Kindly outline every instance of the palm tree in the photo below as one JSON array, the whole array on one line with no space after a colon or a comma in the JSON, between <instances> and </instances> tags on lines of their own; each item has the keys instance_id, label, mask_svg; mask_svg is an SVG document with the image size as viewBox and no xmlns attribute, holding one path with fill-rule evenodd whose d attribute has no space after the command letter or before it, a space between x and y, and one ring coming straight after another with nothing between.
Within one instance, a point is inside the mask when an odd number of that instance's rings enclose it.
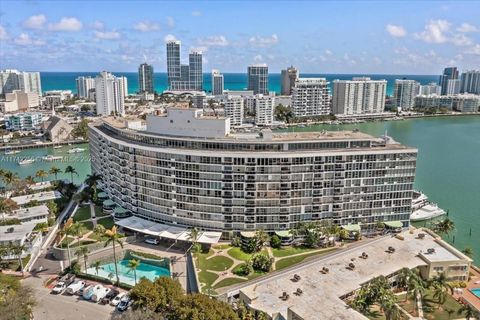
<instances>
[{"instance_id":1,"label":"palm tree","mask_svg":"<svg viewBox=\"0 0 480 320\"><path fill-rule=\"evenodd\" d=\"M67 245L67 249L69 264L70 267L71 265L71 260L70 245L70 241L68 240L68 236L73 233L73 229L72 227L74 223L72 218L69 218L66 222L63 227L60 231L59 233L62 237L65 236L65 238Z\"/></svg>"},{"instance_id":2,"label":"palm tree","mask_svg":"<svg viewBox=\"0 0 480 320\"><path fill-rule=\"evenodd\" d=\"M27 176L24 180L28 187L29 187L34 184L35 184L35 181L33 176L29 175L30 176Z\"/></svg>"},{"instance_id":3,"label":"palm tree","mask_svg":"<svg viewBox=\"0 0 480 320\"><path fill-rule=\"evenodd\" d=\"M117 230L116 226L113 226L109 231L108 228L105 232L105 236L107 237L107 241L105 243L105 247L106 247L112 243L114 261L117 284L119 281L117 264L116 255L115 244L119 244L122 249L123 247L123 243L121 239L120 241L120 235L117 231Z\"/></svg>"},{"instance_id":4,"label":"palm tree","mask_svg":"<svg viewBox=\"0 0 480 320\"><path fill-rule=\"evenodd\" d=\"M408 288L407 295L410 291L410 295L417 301L422 300L423 295L424 295L426 288L426 287L425 283L421 277L418 273L419 272L412 272L412 273L408 280Z\"/></svg>"},{"instance_id":5,"label":"palm tree","mask_svg":"<svg viewBox=\"0 0 480 320\"><path fill-rule=\"evenodd\" d=\"M396 280L397 286L403 289L408 288L409 280L410 276L411 278L412 273L411 269L404 267L406 268L402 268L399 272ZM408 295L407 293L405 296L405 301L407 301Z\"/></svg>"},{"instance_id":6,"label":"palm tree","mask_svg":"<svg viewBox=\"0 0 480 320\"><path fill-rule=\"evenodd\" d=\"M256 247L256 251L260 251L264 245L268 242L270 238L266 232L262 229L258 229L255 234Z\"/></svg>"},{"instance_id":7,"label":"palm tree","mask_svg":"<svg viewBox=\"0 0 480 320\"><path fill-rule=\"evenodd\" d=\"M473 255L473 251L470 247L466 247L462 250L462 254L463 253L467 256L471 258Z\"/></svg>"},{"instance_id":8,"label":"palm tree","mask_svg":"<svg viewBox=\"0 0 480 320\"><path fill-rule=\"evenodd\" d=\"M462 306L457 312L460 315L464 315L467 320L472 319L476 319L480 318L480 314L477 312L475 310L470 304L466 304Z\"/></svg>"},{"instance_id":9,"label":"palm tree","mask_svg":"<svg viewBox=\"0 0 480 320\"><path fill-rule=\"evenodd\" d=\"M35 175L36 177L41 179L42 183L44 180L44 178L48 177L48 173L44 170L38 170Z\"/></svg>"},{"instance_id":10,"label":"palm tree","mask_svg":"<svg viewBox=\"0 0 480 320\"><path fill-rule=\"evenodd\" d=\"M96 173L92 173L92 174L87 175L85 182L93 191L93 193L92 200L95 201L97 200L97 185L98 181L102 179L102 176Z\"/></svg>"},{"instance_id":11,"label":"palm tree","mask_svg":"<svg viewBox=\"0 0 480 320\"><path fill-rule=\"evenodd\" d=\"M5 171L2 176L2 179L6 187L6 190L12 184L18 181L19 179L18 174L10 171Z\"/></svg>"},{"instance_id":12,"label":"palm tree","mask_svg":"<svg viewBox=\"0 0 480 320\"><path fill-rule=\"evenodd\" d=\"M52 166L49 171L49 174L53 174L55 176L55 180L59 180L57 178L59 173L61 173L61 169L57 168L59 167Z\"/></svg>"},{"instance_id":13,"label":"palm tree","mask_svg":"<svg viewBox=\"0 0 480 320\"><path fill-rule=\"evenodd\" d=\"M446 291L445 287L439 285L435 285L434 287L433 298L437 300L437 307L439 307L444 304L448 295L447 291Z\"/></svg>"},{"instance_id":14,"label":"palm tree","mask_svg":"<svg viewBox=\"0 0 480 320\"><path fill-rule=\"evenodd\" d=\"M381 310L385 313L386 320L397 320L401 319L401 313L399 309L396 304L395 296L387 293L386 297L381 300L380 305Z\"/></svg>"},{"instance_id":15,"label":"palm tree","mask_svg":"<svg viewBox=\"0 0 480 320\"><path fill-rule=\"evenodd\" d=\"M75 168L69 165L69 166L66 167L64 172L66 173L70 173L71 177L71 182L73 185L73 176L74 174L78 175L78 174Z\"/></svg>"},{"instance_id":16,"label":"palm tree","mask_svg":"<svg viewBox=\"0 0 480 320\"><path fill-rule=\"evenodd\" d=\"M449 285L448 280L445 274L446 273L440 273L440 274L434 277L433 278L431 281L432 285L442 287L448 290L453 294L453 290L452 286Z\"/></svg>"},{"instance_id":17,"label":"palm tree","mask_svg":"<svg viewBox=\"0 0 480 320\"><path fill-rule=\"evenodd\" d=\"M87 246L83 246L78 249L77 250L75 254L77 256L78 260L83 257L85 269L85 274L87 271L87 262L89 251Z\"/></svg>"},{"instance_id":18,"label":"palm tree","mask_svg":"<svg viewBox=\"0 0 480 320\"><path fill-rule=\"evenodd\" d=\"M92 267L95 269L96 273L97 277L98 276L98 272L100 268L101 264L101 261L98 260L94 262L91 266Z\"/></svg>"},{"instance_id":19,"label":"palm tree","mask_svg":"<svg viewBox=\"0 0 480 320\"><path fill-rule=\"evenodd\" d=\"M17 204L17 203L10 199L0 198L0 212L2 215L4 221L5 219L5 214L8 214L19 208L19 207Z\"/></svg>"},{"instance_id":20,"label":"palm tree","mask_svg":"<svg viewBox=\"0 0 480 320\"><path fill-rule=\"evenodd\" d=\"M22 254L26 247L23 245L11 244L10 247L10 249L13 255L17 256L20 268L20 270L22 273L24 268L22 258Z\"/></svg>"},{"instance_id":21,"label":"palm tree","mask_svg":"<svg viewBox=\"0 0 480 320\"><path fill-rule=\"evenodd\" d=\"M434 231L439 233L448 235L450 232L454 230L455 226L454 222L448 218L445 218L445 219L437 223L434 228Z\"/></svg>"},{"instance_id":22,"label":"palm tree","mask_svg":"<svg viewBox=\"0 0 480 320\"><path fill-rule=\"evenodd\" d=\"M75 235L77 239L77 247L80 246L80 238L82 237L85 226L80 222L75 222L75 223L71 225L71 229L72 235Z\"/></svg>"},{"instance_id":23,"label":"palm tree","mask_svg":"<svg viewBox=\"0 0 480 320\"><path fill-rule=\"evenodd\" d=\"M132 259L128 261L128 267L131 271L132 269L134 273L135 286L137 284L136 271L140 264L140 260Z\"/></svg>"}]
</instances>

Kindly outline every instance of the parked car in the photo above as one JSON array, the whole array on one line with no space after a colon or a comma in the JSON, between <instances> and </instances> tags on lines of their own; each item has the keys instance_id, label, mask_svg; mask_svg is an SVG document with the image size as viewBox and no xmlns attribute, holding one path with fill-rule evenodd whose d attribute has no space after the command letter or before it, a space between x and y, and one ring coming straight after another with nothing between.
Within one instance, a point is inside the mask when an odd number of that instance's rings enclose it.
<instances>
[{"instance_id":1,"label":"parked car","mask_svg":"<svg viewBox=\"0 0 480 320\"><path fill-rule=\"evenodd\" d=\"M79 280L71 284L66 288L65 292L68 294L73 295L77 292L84 287L85 287L86 283L83 281Z\"/></svg>"},{"instance_id":2,"label":"parked car","mask_svg":"<svg viewBox=\"0 0 480 320\"><path fill-rule=\"evenodd\" d=\"M100 304L104 305L109 304L110 304L113 299L119 294L119 291L115 289L111 289L109 293L102 299L101 298Z\"/></svg>"},{"instance_id":3,"label":"parked car","mask_svg":"<svg viewBox=\"0 0 480 320\"><path fill-rule=\"evenodd\" d=\"M63 282L68 286L74 282L76 277L75 276L74 274L66 274L60 278L59 281L62 282Z\"/></svg>"},{"instance_id":4,"label":"parked car","mask_svg":"<svg viewBox=\"0 0 480 320\"><path fill-rule=\"evenodd\" d=\"M145 241L146 243L154 245L158 245L160 242L158 238L156 238L148 237L150 238L146 238Z\"/></svg>"},{"instance_id":5,"label":"parked car","mask_svg":"<svg viewBox=\"0 0 480 320\"><path fill-rule=\"evenodd\" d=\"M105 287L103 287L96 291L94 295L92 295L91 300L91 301L96 302L98 302L102 300L111 290L112 289Z\"/></svg>"},{"instance_id":6,"label":"parked car","mask_svg":"<svg viewBox=\"0 0 480 320\"><path fill-rule=\"evenodd\" d=\"M117 295L111 300L110 305L115 306L117 306L121 300L127 293L126 292L122 292Z\"/></svg>"},{"instance_id":7,"label":"parked car","mask_svg":"<svg viewBox=\"0 0 480 320\"><path fill-rule=\"evenodd\" d=\"M86 291L87 290L92 286L91 284L86 282L84 287L79 289L76 293L78 296L83 296L83 295Z\"/></svg>"},{"instance_id":8,"label":"parked car","mask_svg":"<svg viewBox=\"0 0 480 320\"><path fill-rule=\"evenodd\" d=\"M131 304L132 302L129 296L130 295L125 295L124 298L123 296L117 306L117 310L121 312L123 312L127 310Z\"/></svg>"},{"instance_id":9,"label":"parked car","mask_svg":"<svg viewBox=\"0 0 480 320\"><path fill-rule=\"evenodd\" d=\"M65 290L67 286L65 282L61 281L59 281L52 290L52 293L56 294L60 294Z\"/></svg>"},{"instance_id":10,"label":"parked car","mask_svg":"<svg viewBox=\"0 0 480 320\"><path fill-rule=\"evenodd\" d=\"M92 286L88 288L88 289L84 291L83 295L83 299L88 300L90 300L94 294L96 294L98 290L99 290L104 287L100 285L92 285Z\"/></svg>"}]
</instances>

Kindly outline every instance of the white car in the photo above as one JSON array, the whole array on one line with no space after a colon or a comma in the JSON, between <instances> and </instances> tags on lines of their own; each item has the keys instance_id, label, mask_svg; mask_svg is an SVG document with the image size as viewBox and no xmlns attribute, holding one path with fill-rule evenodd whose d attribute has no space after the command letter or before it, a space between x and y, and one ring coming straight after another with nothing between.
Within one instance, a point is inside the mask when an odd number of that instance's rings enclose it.
<instances>
[{"instance_id":1,"label":"white car","mask_svg":"<svg viewBox=\"0 0 480 320\"><path fill-rule=\"evenodd\" d=\"M52 293L57 294L59 294L63 292L66 288L67 287L65 282L58 282L52 290Z\"/></svg>"},{"instance_id":2,"label":"white car","mask_svg":"<svg viewBox=\"0 0 480 320\"><path fill-rule=\"evenodd\" d=\"M67 287L65 292L68 294L72 295L76 293L81 289L84 287L85 287L86 283L83 281L78 281L76 282L71 284Z\"/></svg>"},{"instance_id":3,"label":"white car","mask_svg":"<svg viewBox=\"0 0 480 320\"><path fill-rule=\"evenodd\" d=\"M158 238L146 238L145 241L146 243L154 245L158 245L160 242Z\"/></svg>"},{"instance_id":4,"label":"white car","mask_svg":"<svg viewBox=\"0 0 480 320\"><path fill-rule=\"evenodd\" d=\"M117 306L121 300L127 293L128 292L123 292L119 293L114 299L111 299L113 300L109 303L113 306Z\"/></svg>"},{"instance_id":5,"label":"white car","mask_svg":"<svg viewBox=\"0 0 480 320\"><path fill-rule=\"evenodd\" d=\"M120 301L116 308L118 311L122 312L126 311L129 307L131 305L132 301L129 296L130 295L125 295Z\"/></svg>"}]
</instances>

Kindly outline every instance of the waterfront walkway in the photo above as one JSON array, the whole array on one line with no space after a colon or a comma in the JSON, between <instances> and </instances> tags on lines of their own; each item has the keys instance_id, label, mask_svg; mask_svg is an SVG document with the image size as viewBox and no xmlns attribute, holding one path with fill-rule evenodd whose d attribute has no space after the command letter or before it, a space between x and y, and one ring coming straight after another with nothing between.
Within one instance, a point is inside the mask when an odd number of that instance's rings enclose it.
<instances>
[{"instance_id":1,"label":"waterfront walkway","mask_svg":"<svg viewBox=\"0 0 480 320\"><path fill-rule=\"evenodd\" d=\"M58 142L52 142L32 143L27 144L15 143L10 143L3 146L0 146L0 151L7 150L19 150L35 148L51 147L59 145L77 144L81 144L88 143L88 141L84 140L68 140L70 141Z\"/></svg>"}]
</instances>

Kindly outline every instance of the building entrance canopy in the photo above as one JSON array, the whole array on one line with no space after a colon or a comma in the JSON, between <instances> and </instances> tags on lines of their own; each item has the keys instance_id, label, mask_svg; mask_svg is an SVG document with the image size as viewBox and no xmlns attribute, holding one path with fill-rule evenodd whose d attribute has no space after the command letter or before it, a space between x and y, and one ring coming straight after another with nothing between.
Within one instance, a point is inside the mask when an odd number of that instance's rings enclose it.
<instances>
[{"instance_id":1,"label":"building entrance canopy","mask_svg":"<svg viewBox=\"0 0 480 320\"><path fill-rule=\"evenodd\" d=\"M153 236L156 236L168 239L191 242L190 230L186 228L178 227L154 222L134 216L116 221L117 225L134 231ZM220 240L221 232L199 231L197 241L198 243L207 244L215 244Z\"/></svg>"}]
</instances>

